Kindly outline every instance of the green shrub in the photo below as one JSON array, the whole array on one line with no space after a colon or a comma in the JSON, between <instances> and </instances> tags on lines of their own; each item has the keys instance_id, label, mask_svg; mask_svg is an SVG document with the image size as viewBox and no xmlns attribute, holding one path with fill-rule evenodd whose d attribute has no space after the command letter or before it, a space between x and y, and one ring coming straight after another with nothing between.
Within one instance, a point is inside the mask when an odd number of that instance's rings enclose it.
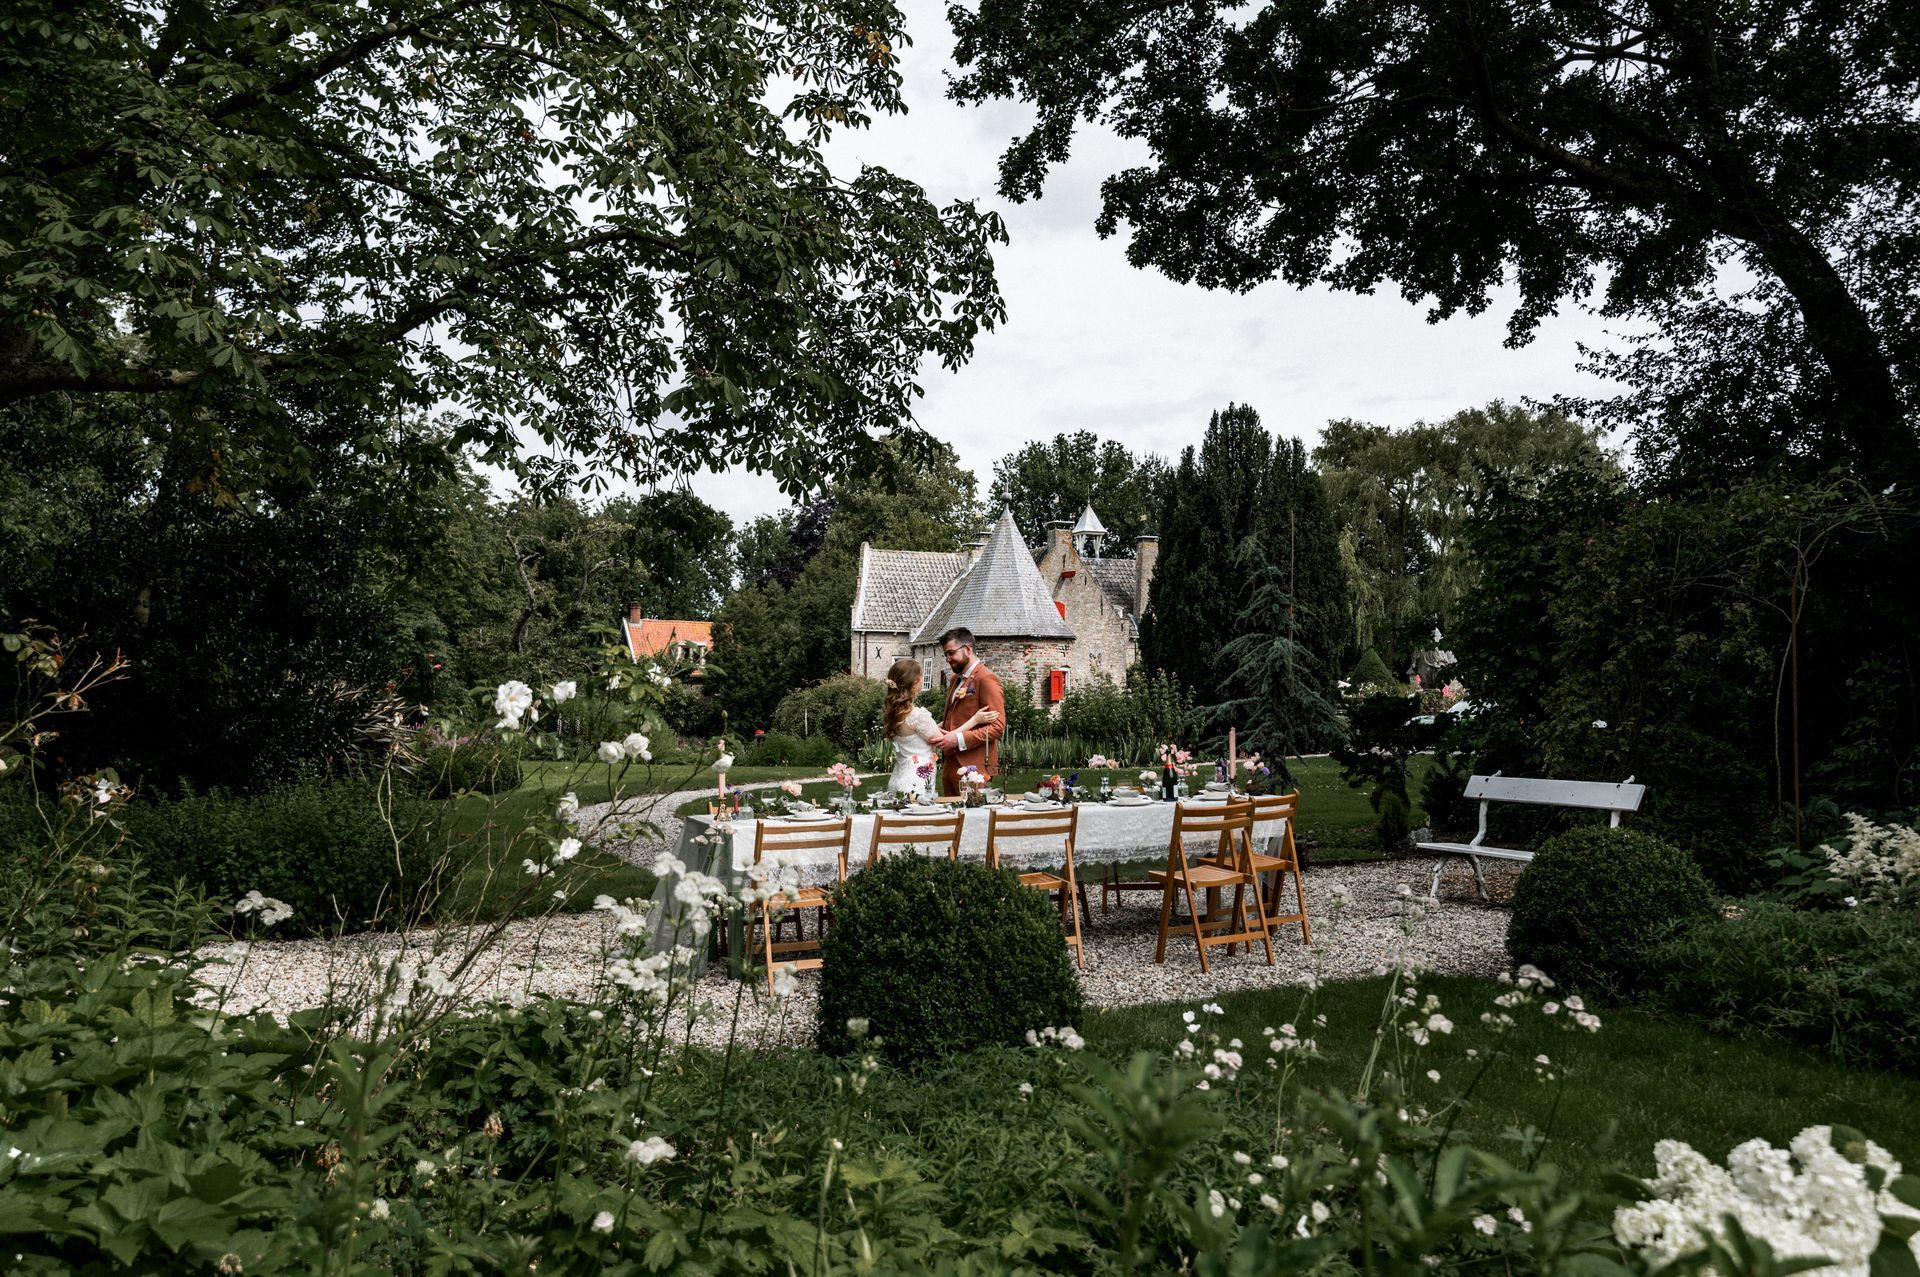
<instances>
[{"instance_id":1,"label":"green shrub","mask_svg":"<svg viewBox=\"0 0 1920 1277\"><path fill-rule=\"evenodd\" d=\"M666 694L662 715L669 727L682 739L702 742L725 735L725 715L718 701L696 686L677 682Z\"/></svg>"},{"instance_id":2,"label":"green shrub","mask_svg":"<svg viewBox=\"0 0 1920 1277\"><path fill-rule=\"evenodd\" d=\"M1383 794L1380 802L1376 832L1377 843L1382 852L1389 855L1404 854L1408 849L1411 830L1411 816L1407 802L1398 794L1388 791Z\"/></svg>"},{"instance_id":3,"label":"green shrub","mask_svg":"<svg viewBox=\"0 0 1920 1277\"><path fill-rule=\"evenodd\" d=\"M432 866L429 808L416 800L394 800L391 827L373 787L359 783L320 784L308 782L281 786L258 795L237 796L219 792L128 804L123 818L149 876L163 883L182 879L228 906L252 889L287 902L295 912L274 934L319 934L340 928L357 929L378 920L403 920L419 900Z\"/></svg>"},{"instance_id":4,"label":"green shrub","mask_svg":"<svg viewBox=\"0 0 1920 1277\"><path fill-rule=\"evenodd\" d=\"M1675 936L1652 954L1646 1001L1657 1010L1703 1020L1717 1029L1768 1034L1823 1050L1847 1064L1920 1073L1920 918L1897 911L1862 908L1838 912L1794 910L1772 901L1745 901L1732 917L1716 917Z\"/></svg>"},{"instance_id":5,"label":"green shrub","mask_svg":"<svg viewBox=\"0 0 1920 1277\"><path fill-rule=\"evenodd\" d=\"M1044 894L1021 886L1013 873L962 862L904 854L890 858L851 877L836 890L833 921L824 943L817 1037L825 1050L846 1050L853 1044L846 1025L849 1018L864 1018L883 1041L883 1051L898 1064L934 1059L978 1047L1019 1044L1029 1030L1077 1024L1082 1008L1081 990L1054 906Z\"/></svg>"},{"instance_id":6,"label":"green shrub","mask_svg":"<svg viewBox=\"0 0 1920 1277\"><path fill-rule=\"evenodd\" d=\"M788 693L774 710L773 726L777 732L802 739L824 736L840 749L855 753L879 734L885 689L883 681L846 674Z\"/></svg>"},{"instance_id":7,"label":"green shrub","mask_svg":"<svg viewBox=\"0 0 1920 1277\"><path fill-rule=\"evenodd\" d=\"M824 766L835 759L838 751L831 740L823 736L800 739L783 732L768 732L746 748L738 761L751 766Z\"/></svg>"},{"instance_id":8,"label":"green shrub","mask_svg":"<svg viewBox=\"0 0 1920 1277\"><path fill-rule=\"evenodd\" d=\"M414 773L418 789L428 798L443 799L464 792L491 794L513 791L522 783L522 770L519 758L496 743L482 741L470 743L438 746L428 750Z\"/></svg>"},{"instance_id":9,"label":"green shrub","mask_svg":"<svg viewBox=\"0 0 1920 1277\"><path fill-rule=\"evenodd\" d=\"M1398 683L1376 650L1369 646L1348 676L1354 690L1372 685L1389 690L1397 689Z\"/></svg>"},{"instance_id":10,"label":"green shrub","mask_svg":"<svg viewBox=\"0 0 1920 1277\"><path fill-rule=\"evenodd\" d=\"M1640 832L1596 826L1571 830L1549 840L1517 882L1506 944L1514 962L1535 964L1563 986L1615 999L1634 991L1655 948L1685 926L1714 915L1711 894L1701 870L1685 852Z\"/></svg>"}]
</instances>

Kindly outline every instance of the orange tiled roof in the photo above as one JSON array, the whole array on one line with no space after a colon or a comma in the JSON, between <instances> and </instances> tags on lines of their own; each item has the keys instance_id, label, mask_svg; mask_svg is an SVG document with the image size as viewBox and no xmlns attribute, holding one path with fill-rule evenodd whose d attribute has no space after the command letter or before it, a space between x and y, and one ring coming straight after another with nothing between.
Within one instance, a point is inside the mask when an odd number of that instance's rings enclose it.
<instances>
[{"instance_id":1,"label":"orange tiled roof","mask_svg":"<svg viewBox=\"0 0 1920 1277\"><path fill-rule=\"evenodd\" d=\"M710 650L712 645L712 623L708 621L647 618L637 622L626 620L624 625L631 656L635 661L660 654L678 642L689 642Z\"/></svg>"}]
</instances>

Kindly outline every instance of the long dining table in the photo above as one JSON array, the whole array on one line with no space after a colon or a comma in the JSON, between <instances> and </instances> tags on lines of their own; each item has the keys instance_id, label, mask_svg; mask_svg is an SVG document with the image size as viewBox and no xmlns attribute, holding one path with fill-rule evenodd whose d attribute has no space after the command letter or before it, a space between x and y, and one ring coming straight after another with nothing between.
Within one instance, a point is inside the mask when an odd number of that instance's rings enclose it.
<instances>
[{"instance_id":1,"label":"long dining table","mask_svg":"<svg viewBox=\"0 0 1920 1277\"><path fill-rule=\"evenodd\" d=\"M1165 858L1178 802L1155 800L1135 805L1112 802L1081 802L1073 856L1078 873L1092 866ZM754 867L757 819L745 816L724 818L696 815L686 818L674 855L684 867L719 879L736 898ZM650 953L690 941L692 911L698 907L676 895L677 877L662 875L656 885L648 915ZM832 886L839 878L838 853L830 848L785 853L769 859L792 871L796 886ZM1060 867L1064 860L1058 845L1035 839L1003 845L1002 866L1016 870ZM959 859L984 864L991 807L964 808ZM847 874L857 873L867 862L875 817L870 811L853 815ZM746 928L740 909L730 910L723 940L731 971L742 972ZM1271 843L1285 829L1282 821L1260 826L1260 842ZM768 818L780 828L799 829L822 822ZM707 946L695 945L694 966L704 964ZM1005 809L1018 812L1033 810L1016 802ZM1189 799L1189 803L1211 807L1205 800Z\"/></svg>"}]
</instances>

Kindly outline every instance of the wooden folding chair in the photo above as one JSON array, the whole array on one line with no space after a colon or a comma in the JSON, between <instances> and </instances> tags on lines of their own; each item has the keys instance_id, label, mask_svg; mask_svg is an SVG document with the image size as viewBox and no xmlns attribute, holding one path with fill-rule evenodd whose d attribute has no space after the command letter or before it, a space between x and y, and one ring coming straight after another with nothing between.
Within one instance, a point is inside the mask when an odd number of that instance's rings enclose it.
<instances>
[{"instance_id":1,"label":"wooden folding chair","mask_svg":"<svg viewBox=\"0 0 1920 1277\"><path fill-rule=\"evenodd\" d=\"M1037 839L1060 840L1064 863L1062 871L1028 871L1018 873L1020 884L1033 889L1057 893L1062 927L1066 942L1073 947L1077 966L1085 967L1080 913L1084 907L1075 870L1074 851L1077 834L1078 807L1069 806L1062 812L1021 813L995 808L990 811L986 859L989 868L999 868L1003 842Z\"/></svg>"},{"instance_id":2,"label":"wooden folding chair","mask_svg":"<svg viewBox=\"0 0 1920 1277\"><path fill-rule=\"evenodd\" d=\"M1286 795L1261 795L1253 797L1253 820L1246 851L1253 873L1268 883L1262 893L1262 911L1269 930L1286 923L1297 922L1302 926L1301 944L1310 944L1310 926L1294 830L1300 796L1297 790ZM1282 892L1289 873L1294 878L1297 912L1283 914ZM1202 862L1231 867L1234 858L1215 855L1202 858ZM1264 853L1259 848L1264 838L1272 850Z\"/></svg>"},{"instance_id":3,"label":"wooden folding chair","mask_svg":"<svg viewBox=\"0 0 1920 1277\"><path fill-rule=\"evenodd\" d=\"M826 887L804 886L791 899L763 900L759 906L762 931L761 950L766 965L769 995L773 993L775 960L787 954L811 954L813 956L787 959L795 969L813 969L823 965L819 954L830 897ZM756 821L754 863L757 868L770 853L777 855L799 851L837 849L837 880L846 881L853 821L850 817L837 820L786 825L775 820ZM788 913L795 918L795 940L777 940L776 925ZM799 919L812 910L820 920L813 940L807 940Z\"/></svg>"},{"instance_id":4,"label":"wooden folding chair","mask_svg":"<svg viewBox=\"0 0 1920 1277\"><path fill-rule=\"evenodd\" d=\"M1253 804L1242 798L1222 805L1178 805L1169 842L1167 868L1148 872L1163 885L1163 900L1156 961L1163 964L1177 891L1185 896L1188 919L1203 972L1211 971L1207 950L1212 945L1262 942L1269 966L1274 963L1271 939L1262 908L1259 880L1249 862ZM1228 917L1204 916L1195 891L1223 891L1230 886L1234 891L1233 907ZM1227 863L1212 864L1191 860L1186 841L1197 837L1202 845L1212 842L1214 855ZM1246 904L1247 888L1251 888L1253 912L1249 918Z\"/></svg>"},{"instance_id":5,"label":"wooden folding chair","mask_svg":"<svg viewBox=\"0 0 1920 1277\"><path fill-rule=\"evenodd\" d=\"M943 845L950 859L957 860L964 820L961 811L948 813L925 815L886 812L875 815L867 864L876 864L884 857L886 847L914 846L924 854L936 853Z\"/></svg>"}]
</instances>

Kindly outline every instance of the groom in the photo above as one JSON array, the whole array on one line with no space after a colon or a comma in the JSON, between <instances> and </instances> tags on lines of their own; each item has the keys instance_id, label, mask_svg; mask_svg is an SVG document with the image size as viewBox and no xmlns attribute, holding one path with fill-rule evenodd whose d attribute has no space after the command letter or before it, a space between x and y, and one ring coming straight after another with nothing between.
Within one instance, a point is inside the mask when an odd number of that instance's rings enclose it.
<instances>
[{"instance_id":1,"label":"groom","mask_svg":"<svg viewBox=\"0 0 1920 1277\"><path fill-rule=\"evenodd\" d=\"M943 654L955 677L948 691L941 733L930 742L942 751L943 792L951 796L960 792L958 776L961 767L973 766L990 779L998 773L998 741L1004 732L1004 693L1000 679L982 664L975 654L975 638L970 630L959 626L942 635ZM956 725L967 721L980 708L992 709L997 717L964 733L953 730Z\"/></svg>"}]
</instances>

